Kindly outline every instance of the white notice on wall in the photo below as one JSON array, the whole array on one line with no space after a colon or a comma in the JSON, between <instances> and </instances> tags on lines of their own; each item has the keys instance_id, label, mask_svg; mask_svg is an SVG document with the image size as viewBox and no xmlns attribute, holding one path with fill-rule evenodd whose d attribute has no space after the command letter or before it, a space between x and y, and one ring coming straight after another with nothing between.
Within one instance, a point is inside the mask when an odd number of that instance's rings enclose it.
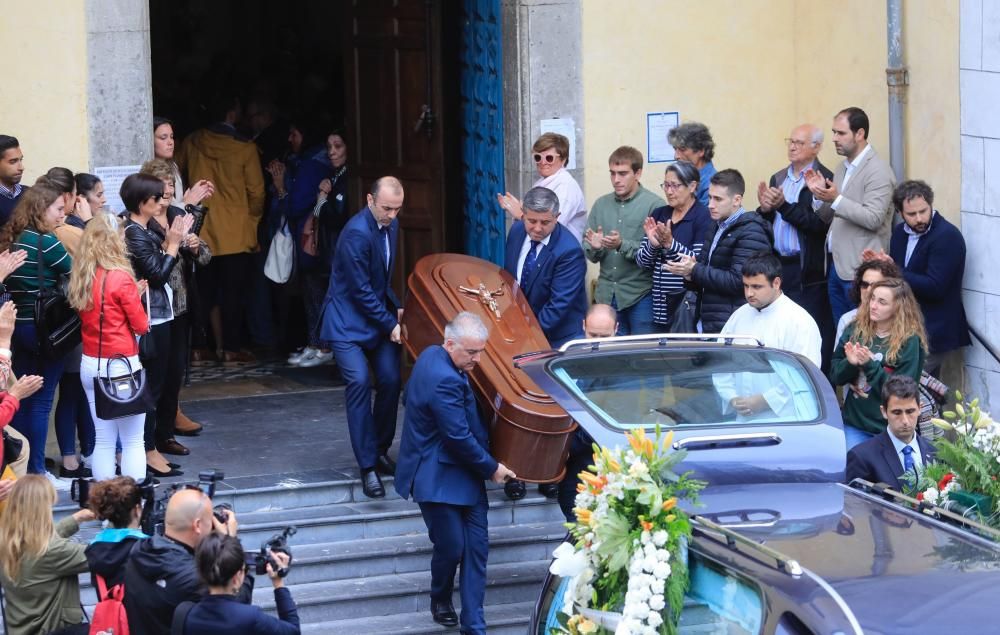
<instances>
[{"instance_id":1,"label":"white notice on wall","mask_svg":"<svg viewBox=\"0 0 1000 635\"><path fill-rule=\"evenodd\" d=\"M125 178L132 174L139 172L141 165L133 166L118 166L100 167L94 168L94 174L102 181L107 201L107 208L117 214L125 211L125 207L120 197L120 189Z\"/></svg>"},{"instance_id":2,"label":"white notice on wall","mask_svg":"<svg viewBox=\"0 0 1000 635\"><path fill-rule=\"evenodd\" d=\"M555 118L553 119L544 119L540 121L540 133L543 134L549 132L560 134L568 138L570 146L569 158L566 168L572 170L576 168L576 148L575 127L574 120L570 118Z\"/></svg>"},{"instance_id":3,"label":"white notice on wall","mask_svg":"<svg viewBox=\"0 0 1000 635\"><path fill-rule=\"evenodd\" d=\"M674 149L670 144L667 138L668 131L679 125L679 112L649 112L647 116L647 163L669 162L674 161Z\"/></svg>"}]
</instances>

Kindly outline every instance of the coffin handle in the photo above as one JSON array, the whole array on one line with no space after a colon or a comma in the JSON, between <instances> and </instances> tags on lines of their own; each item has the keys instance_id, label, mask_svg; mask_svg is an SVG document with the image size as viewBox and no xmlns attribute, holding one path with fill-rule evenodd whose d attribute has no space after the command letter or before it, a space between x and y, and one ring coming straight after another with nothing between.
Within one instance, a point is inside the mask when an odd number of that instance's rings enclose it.
<instances>
[{"instance_id":1,"label":"coffin handle","mask_svg":"<svg viewBox=\"0 0 1000 635\"><path fill-rule=\"evenodd\" d=\"M707 450L737 447L760 446L769 446L781 444L782 440L778 434L773 432L763 433L728 434L721 435L699 436L688 437L676 440L672 445L674 450Z\"/></svg>"}]
</instances>

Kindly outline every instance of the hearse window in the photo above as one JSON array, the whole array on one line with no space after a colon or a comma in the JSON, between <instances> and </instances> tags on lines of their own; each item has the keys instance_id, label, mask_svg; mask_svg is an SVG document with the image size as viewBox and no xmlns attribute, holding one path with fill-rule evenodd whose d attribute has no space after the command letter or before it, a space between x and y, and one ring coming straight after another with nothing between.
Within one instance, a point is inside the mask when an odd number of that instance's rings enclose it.
<instances>
[{"instance_id":1,"label":"hearse window","mask_svg":"<svg viewBox=\"0 0 1000 635\"><path fill-rule=\"evenodd\" d=\"M549 371L598 417L614 427L624 429L639 427L725 424L800 423L817 420L820 414L819 399L813 382L799 360L786 353L747 348L688 351L682 349L648 352L627 351L583 357L553 359ZM749 411L741 406L744 397L756 397L753 408Z\"/></svg>"}]
</instances>

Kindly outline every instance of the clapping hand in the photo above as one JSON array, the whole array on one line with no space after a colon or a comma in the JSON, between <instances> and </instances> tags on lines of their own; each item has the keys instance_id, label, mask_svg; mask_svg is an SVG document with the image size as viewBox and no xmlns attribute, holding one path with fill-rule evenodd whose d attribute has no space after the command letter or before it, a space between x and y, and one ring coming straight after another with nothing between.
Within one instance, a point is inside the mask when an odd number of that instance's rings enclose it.
<instances>
[{"instance_id":1,"label":"clapping hand","mask_svg":"<svg viewBox=\"0 0 1000 635\"><path fill-rule=\"evenodd\" d=\"M179 248L184 241L194 223L195 217L191 214L177 215L170 224L167 232L166 239L168 246L173 245Z\"/></svg>"},{"instance_id":2,"label":"clapping hand","mask_svg":"<svg viewBox=\"0 0 1000 635\"><path fill-rule=\"evenodd\" d=\"M604 241L605 237L603 232L603 228L599 226L596 232L590 228L587 229L585 235L585 239L592 248L596 250L603 249L604 247Z\"/></svg>"},{"instance_id":3,"label":"clapping hand","mask_svg":"<svg viewBox=\"0 0 1000 635\"><path fill-rule=\"evenodd\" d=\"M671 224L667 223L657 222L654 218L647 216L644 221L643 228L651 246L655 248L669 248L673 243Z\"/></svg>"},{"instance_id":4,"label":"clapping hand","mask_svg":"<svg viewBox=\"0 0 1000 635\"><path fill-rule=\"evenodd\" d=\"M24 375L17 379L10 387L7 392L12 396L16 398L20 401L32 395L42 388L44 382L43 377L35 375Z\"/></svg>"},{"instance_id":5,"label":"clapping hand","mask_svg":"<svg viewBox=\"0 0 1000 635\"><path fill-rule=\"evenodd\" d=\"M13 301L7 301L0 308L0 345L4 348L10 348L11 337L15 327L16 313L16 308Z\"/></svg>"},{"instance_id":6,"label":"clapping hand","mask_svg":"<svg viewBox=\"0 0 1000 635\"><path fill-rule=\"evenodd\" d=\"M806 184L812 193L814 197L824 202L831 203L836 199L839 193L836 186L831 180L826 178L819 172L811 168L805 171Z\"/></svg>"},{"instance_id":7,"label":"clapping hand","mask_svg":"<svg viewBox=\"0 0 1000 635\"><path fill-rule=\"evenodd\" d=\"M12 252L8 249L0 253L0 281L5 280L10 274L21 266L27 257L27 251L21 250Z\"/></svg>"},{"instance_id":8,"label":"clapping hand","mask_svg":"<svg viewBox=\"0 0 1000 635\"><path fill-rule=\"evenodd\" d=\"M664 262L663 268L676 275L689 279L697 260L693 257L682 253L676 260Z\"/></svg>"},{"instance_id":9,"label":"clapping hand","mask_svg":"<svg viewBox=\"0 0 1000 635\"><path fill-rule=\"evenodd\" d=\"M602 241L603 248L615 250L621 246L622 242L619 231L613 229L613 231L605 235Z\"/></svg>"},{"instance_id":10,"label":"clapping hand","mask_svg":"<svg viewBox=\"0 0 1000 635\"><path fill-rule=\"evenodd\" d=\"M855 366L862 366L868 363L872 358L872 354L869 348L859 343L849 341L845 343L844 349L845 357L849 363Z\"/></svg>"},{"instance_id":11,"label":"clapping hand","mask_svg":"<svg viewBox=\"0 0 1000 635\"><path fill-rule=\"evenodd\" d=\"M785 201L783 192L780 188L767 186L762 180L758 186L758 199L762 210L768 212L776 209L782 205Z\"/></svg>"},{"instance_id":12,"label":"clapping hand","mask_svg":"<svg viewBox=\"0 0 1000 635\"><path fill-rule=\"evenodd\" d=\"M199 205L203 200L212 196L215 190L214 185L211 181L202 179L198 181L184 193L182 201L186 205Z\"/></svg>"},{"instance_id":13,"label":"clapping hand","mask_svg":"<svg viewBox=\"0 0 1000 635\"><path fill-rule=\"evenodd\" d=\"M497 194L497 199L499 204L507 213L511 215L514 220L520 220L523 215L523 209L520 200L509 192L508 191L505 195Z\"/></svg>"}]
</instances>

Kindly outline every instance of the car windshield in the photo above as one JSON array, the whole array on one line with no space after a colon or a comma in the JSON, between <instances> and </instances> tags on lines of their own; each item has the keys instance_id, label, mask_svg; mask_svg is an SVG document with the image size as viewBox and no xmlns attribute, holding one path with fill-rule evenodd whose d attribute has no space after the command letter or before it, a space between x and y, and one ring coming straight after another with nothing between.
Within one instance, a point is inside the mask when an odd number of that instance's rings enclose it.
<instances>
[{"instance_id":1,"label":"car windshield","mask_svg":"<svg viewBox=\"0 0 1000 635\"><path fill-rule=\"evenodd\" d=\"M757 348L728 346L724 348L675 348L667 350L628 350L604 352L595 355L565 356L549 361L549 372L598 418L614 428L622 429L660 425L665 427L688 426L793 423L813 422L820 418L820 406L816 388L800 361L785 352Z\"/></svg>"}]
</instances>

